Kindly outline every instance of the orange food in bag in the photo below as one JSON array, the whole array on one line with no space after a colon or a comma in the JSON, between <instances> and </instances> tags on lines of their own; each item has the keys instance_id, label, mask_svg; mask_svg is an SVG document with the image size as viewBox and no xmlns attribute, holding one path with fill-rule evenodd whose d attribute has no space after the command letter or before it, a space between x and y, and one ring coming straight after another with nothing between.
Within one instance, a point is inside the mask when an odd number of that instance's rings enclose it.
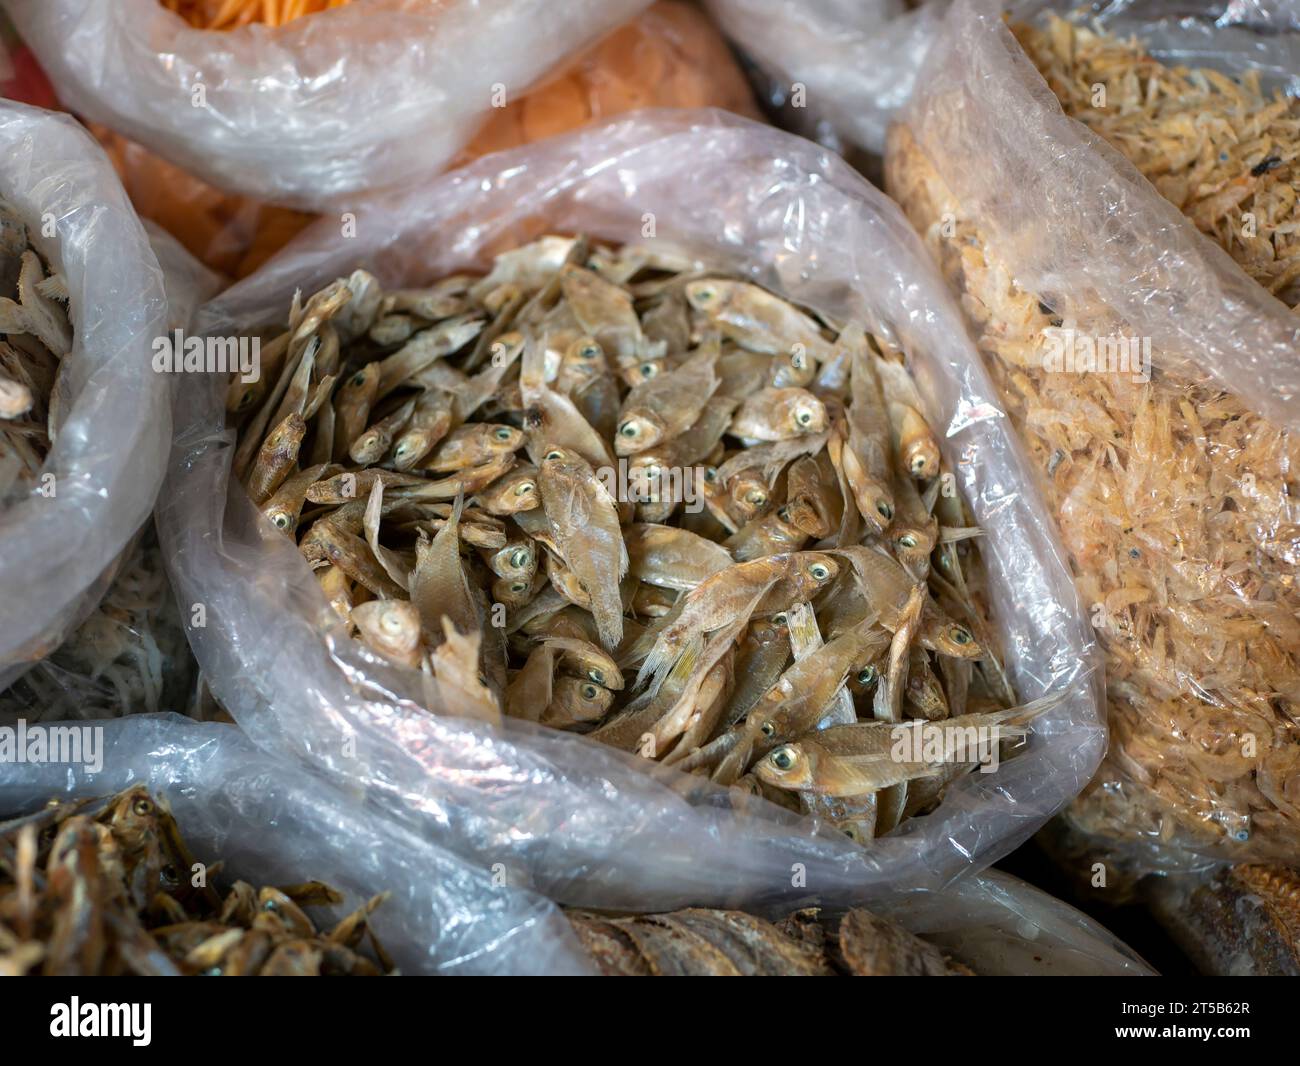
<instances>
[{"instance_id":1,"label":"orange food in bag","mask_svg":"<svg viewBox=\"0 0 1300 1066\"><path fill-rule=\"evenodd\" d=\"M662 0L582 54L551 79L506 107L495 110L452 165L460 165L484 154L521 145L642 107L717 107L758 118L749 87L721 35L698 9L676 0ZM137 211L167 229L208 266L236 279L248 275L288 242L316 216L226 194L102 126L91 126L114 162ZM338 5L347 0L164 0L165 5L201 28L229 29L251 22L280 23Z\"/></svg>"},{"instance_id":2,"label":"orange food in bag","mask_svg":"<svg viewBox=\"0 0 1300 1066\"><path fill-rule=\"evenodd\" d=\"M179 14L194 26L201 29L227 30L254 23L278 26L299 17L346 5L351 0L162 0L163 6Z\"/></svg>"}]
</instances>

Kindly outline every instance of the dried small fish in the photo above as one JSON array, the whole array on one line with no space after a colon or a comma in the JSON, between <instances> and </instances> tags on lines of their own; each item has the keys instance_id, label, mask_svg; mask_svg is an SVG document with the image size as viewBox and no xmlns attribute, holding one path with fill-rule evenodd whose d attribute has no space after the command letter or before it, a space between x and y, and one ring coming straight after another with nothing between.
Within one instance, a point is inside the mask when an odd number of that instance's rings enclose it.
<instances>
[{"instance_id":1,"label":"dried small fish","mask_svg":"<svg viewBox=\"0 0 1300 1066\"><path fill-rule=\"evenodd\" d=\"M210 881L196 888L188 877L196 863L167 807L139 785L106 800L54 800L35 814L0 823L0 973L14 975L121 976L242 975L283 973L377 975L393 969L377 947L374 961L358 952L365 919L387 896L376 896L332 930L318 930L302 907L339 903L342 895L318 882L258 889L236 880L223 896ZM207 878L217 877L221 863L209 863ZM347 954L330 952L338 944Z\"/></svg>"},{"instance_id":2,"label":"dried small fish","mask_svg":"<svg viewBox=\"0 0 1300 1066\"><path fill-rule=\"evenodd\" d=\"M317 572L323 595L369 651L395 667L422 671L432 710L495 722L503 712L739 786L826 821L861 841L940 801L947 778L936 770L911 792L892 782L848 796L773 786L763 768L782 745L823 745L834 729L975 714L991 722L1012 701L990 649L974 530L961 507L939 494L937 446L899 350L851 323L838 330L772 292L649 248L609 250L581 238L547 237L500 255L485 279L457 275L423 289L386 291L362 271L289 308L287 327L271 345L285 351L274 387L240 393L234 410L251 493ZM755 935L754 928L708 922L700 913L627 929L592 919L581 926L616 970L636 944L667 969L681 946L704 968L729 972L719 946ZM252 962L290 970L355 964L293 943L225 942L220 928L185 944L203 957L247 951Z\"/></svg>"}]
</instances>

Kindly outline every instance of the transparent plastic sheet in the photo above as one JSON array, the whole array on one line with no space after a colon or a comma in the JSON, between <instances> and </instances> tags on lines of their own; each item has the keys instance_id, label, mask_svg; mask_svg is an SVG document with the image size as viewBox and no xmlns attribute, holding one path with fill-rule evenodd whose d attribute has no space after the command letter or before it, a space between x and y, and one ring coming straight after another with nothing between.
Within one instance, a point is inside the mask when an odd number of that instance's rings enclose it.
<instances>
[{"instance_id":1,"label":"transparent plastic sheet","mask_svg":"<svg viewBox=\"0 0 1300 1066\"><path fill-rule=\"evenodd\" d=\"M910 10L904 0L707 0L708 10L727 34L772 80L777 102L786 103L796 82L805 88L805 106L818 123L827 123L834 135L877 155L883 155L886 131L895 114L909 99L946 5L946 0L932 0Z\"/></svg>"},{"instance_id":2,"label":"transparent plastic sheet","mask_svg":"<svg viewBox=\"0 0 1300 1066\"><path fill-rule=\"evenodd\" d=\"M1232 74L1247 69L1257 69L1266 82L1292 94L1300 92L1300 42L1292 31L1300 28L1300 3L1295 0L1127 0L1094 3L1090 20L1115 35L1137 35L1153 56L1168 64L1206 67ZM1052 4L1039 0L1022 0L1005 5L1012 20L1033 18L1048 8L1064 16L1071 9L1069 4Z\"/></svg>"},{"instance_id":3,"label":"transparent plastic sheet","mask_svg":"<svg viewBox=\"0 0 1300 1066\"><path fill-rule=\"evenodd\" d=\"M290 754L364 790L370 802L410 820L425 837L489 866L500 862L524 883L565 904L644 911L691 905L787 903L812 894L824 904L853 903L915 888L937 888L987 865L1025 840L1091 776L1105 744L1091 637L1025 467L957 313L898 208L839 160L809 143L721 112L651 111L493 157L358 210L357 237L343 240L333 224L319 223L251 278L233 287L200 314L203 331L225 336L282 321L295 288L308 292L362 265L388 284L422 284L551 230L583 231L597 238L635 242L651 216L662 238L836 317L861 317L891 331L914 356L914 373L977 518L985 528L995 616L1013 681L1025 700L1058 689L1070 695L1036 723L1030 746L993 775L971 774L950 790L942 807L865 850L763 801L745 799L583 738L511 720L501 730L424 712L421 676L380 662L330 622L331 612L297 548L262 519L241 488L228 492L231 434L224 425L224 383L195 377L182 382L177 448L157 517L182 606L204 603L207 625L189 635L212 691L259 747ZM807 868L807 889L792 888L794 863Z\"/></svg>"},{"instance_id":4,"label":"transparent plastic sheet","mask_svg":"<svg viewBox=\"0 0 1300 1066\"><path fill-rule=\"evenodd\" d=\"M701 11L678 0L660 0L563 65L559 72L501 108L494 108L452 162L455 166L492 151L514 147L643 106L718 106L753 118L758 116L745 78L729 51L726 42ZM111 157L137 210L173 232L206 264L232 278L246 277L312 221L313 215L226 193L100 124L91 128Z\"/></svg>"},{"instance_id":5,"label":"transparent plastic sheet","mask_svg":"<svg viewBox=\"0 0 1300 1066\"><path fill-rule=\"evenodd\" d=\"M57 439L42 472L54 475L54 495L22 497L0 513L0 601L5 605L0 627L0 688L6 687L32 663L52 651L98 599L111 578L110 567L150 513L160 484L171 430L169 382L150 368L152 343L166 331L167 307L162 274L146 235L101 150L70 117L0 101L0 193L28 224L30 237L50 265L67 279L75 343L62 371L67 392ZM54 221L54 236L42 237L42 218Z\"/></svg>"},{"instance_id":6,"label":"transparent plastic sheet","mask_svg":"<svg viewBox=\"0 0 1300 1066\"><path fill-rule=\"evenodd\" d=\"M346 204L360 195L438 171L465 145L502 90L507 100L521 94L567 55L580 49L645 7L646 0L576 0L563 4L524 0L361 0L273 28L255 25L229 31L198 31L154 0L3 0L27 46L36 54L65 106L93 121L100 122L224 190L307 211Z\"/></svg>"},{"instance_id":7,"label":"transparent plastic sheet","mask_svg":"<svg viewBox=\"0 0 1300 1066\"><path fill-rule=\"evenodd\" d=\"M53 797L103 797L142 782L168 803L198 861L224 863L222 879L242 878L258 885L321 880L344 892L344 904L327 912L334 921L363 899L383 890L392 894L373 915L373 929L405 974L568 974L592 971L557 906L531 892L496 883L489 872L476 869L404 827L358 804L355 796L311 773L265 755L231 725L197 723L175 715L145 715L100 723L102 770L55 764L30 764L0 779L0 818L34 809ZM918 893L888 909L891 918L962 959L980 973L1142 975L1153 971L1126 946L1076 910L1005 874L993 871L967 879L942 893Z\"/></svg>"},{"instance_id":8,"label":"transparent plastic sheet","mask_svg":"<svg viewBox=\"0 0 1300 1066\"><path fill-rule=\"evenodd\" d=\"M35 663L0 694L0 724L11 724L20 717L28 722L111 717L140 712L151 713L184 706L193 685L196 666L187 643L152 521L148 521L82 597L83 609L74 616L75 626L51 654ZM196 309L219 290L218 280L166 233L146 221L145 229L162 273L170 328L187 328Z\"/></svg>"},{"instance_id":9,"label":"transparent plastic sheet","mask_svg":"<svg viewBox=\"0 0 1300 1066\"><path fill-rule=\"evenodd\" d=\"M233 726L192 721L176 715L141 715L85 725L100 730L101 770L55 763L25 764L0 776L0 817L37 808L53 796L104 797L141 782L168 803L197 861L224 863L222 878L243 878L258 886L321 880L344 892L344 904L327 910L336 922L366 898L386 890L393 894L372 915L374 931L405 974L572 974L591 970L559 910L542 897L494 883L490 872L472 867L396 823L364 807L343 788L259 751Z\"/></svg>"},{"instance_id":10,"label":"transparent plastic sheet","mask_svg":"<svg viewBox=\"0 0 1300 1066\"><path fill-rule=\"evenodd\" d=\"M916 893L899 904L887 905L881 912L971 967L981 976L1139 976L1155 974L1144 960L1091 918L1025 882L995 869L961 882L941 894Z\"/></svg>"},{"instance_id":11,"label":"transparent plastic sheet","mask_svg":"<svg viewBox=\"0 0 1300 1066\"><path fill-rule=\"evenodd\" d=\"M13 725L19 718L27 722L94 719L185 708L194 685L196 671L154 531L150 522L109 570L110 580L98 601L56 650L30 667L0 694L0 725Z\"/></svg>"},{"instance_id":12,"label":"transparent plastic sheet","mask_svg":"<svg viewBox=\"0 0 1300 1066\"><path fill-rule=\"evenodd\" d=\"M1206 855L1243 861L1293 860L1300 840L1300 672L1289 588L1300 551L1292 489L1300 424L1300 333L1295 315L1253 280L1099 137L1069 118L989 3L957 0L930 58L931 74L890 141L888 183L958 288L999 388L1037 463L1107 655L1111 748L1101 773L1068 814L1075 827L1121 853L1128 869L1198 868ZM1048 324L1089 336L1149 338L1154 375L1147 386L1096 373L1052 374L1040 368ZM1295 42L1260 36L1254 48L1289 50Z\"/></svg>"}]
</instances>

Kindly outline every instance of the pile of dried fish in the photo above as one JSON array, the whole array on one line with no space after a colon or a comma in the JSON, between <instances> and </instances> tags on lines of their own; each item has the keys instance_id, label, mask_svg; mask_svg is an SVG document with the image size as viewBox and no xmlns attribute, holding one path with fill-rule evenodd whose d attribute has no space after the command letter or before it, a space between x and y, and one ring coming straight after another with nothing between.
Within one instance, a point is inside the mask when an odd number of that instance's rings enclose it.
<instances>
[{"instance_id":1,"label":"pile of dried fish","mask_svg":"<svg viewBox=\"0 0 1300 1066\"><path fill-rule=\"evenodd\" d=\"M975 976L967 966L945 957L940 950L892 922L860 909L849 911L836 922L823 921L816 909L799 911L776 923L739 911L688 909L669 913L622 918L572 911L567 915L581 944L603 976Z\"/></svg>"},{"instance_id":2,"label":"pile of dried fish","mask_svg":"<svg viewBox=\"0 0 1300 1066\"><path fill-rule=\"evenodd\" d=\"M72 349L73 333L66 306L68 294L62 277L49 271L29 240L27 227L10 206L0 200L0 500L24 494L38 487L40 473L61 421L62 360Z\"/></svg>"},{"instance_id":3,"label":"pile of dried fish","mask_svg":"<svg viewBox=\"0 0 1300 1066\"><path fill-rule=\"evenodd\" d=\"M1101 772L1070 813L1081 829L1112 839L1172 842L1192 848L1222 848L1237 858L1290 861L1300 846L1300 595L1295 579L1300 543L1295 484L1300 442L1208 379L1197 381L1164 366L1157 350L1150 382L1137 384L1129 373L1051 373L1041 366L1050 330L1065 329L1100 337L1118 332L1112 311L1089 304L1085 283L1069 298L1087 311L1067 318L1053 308L1051 295L1024 291L1013 281L1015 270L989 250L981 220L964 209L905 125L890 134L887 183L958 291L1007 408L1040 469L1083 597L1106 653L1111 746ZM1069 112L1105 136L1265 286L1286 295L1298 265L1295 216L1296 101L1260 95L1252 78L1163 68L1139 49L1055 21L1049 34L1018 27L1016 31ZM1258 240L1246 237L1240 212L1258 212ZM1093 84L1106 87L1106 108L1091 108ZM1201 352L1179 353L1170 361L1196 364Z\"/></svg>"},{"instance_id":4,"label":"pile of dried fish","mask_svg":"<svg viewBox=\"0 0 1300 1066\"><path fill-rule=\"evenodd\" d=\"M992 740L1017 736L1046 703L1017 708L991 642L972 528L899 352L855 323L833 325L753 284L712 273L660 247L612 249L551 235L498 256L488 276L453 275L427 288L387 291L362 270L291 306L287 330L262 340L262 379L232 382L226 407L241 429L233 470L267 519L300 547L336 612L375 656L426 672L435 706L491 722L502 714L589 734L595 739L819 815L865 839L937 804L947 783L976 764L950 742L975 727ZM905 758L895 752L898 724L945 722L947 739Z\"/></svg>"},{"instance_id":5,"label":"pile of dried fish","mask_svg":"<svg viewBox=\"0 0 1300 1066\"><path fill-rule=\"evenodd\" d=\"M375 896L327 932L319 932L302 908L341 903L341 895L319 882L259 889L236 880L223 896L210 885L221 864L208 865L202 877L170 814L140 785L106 801L55 801L34 813L0 823L0 975L274 975L297 976L378 975L392 968L369 927L369 916L386 896ZM379 964L359 953L367 933Z\"/></svg>"},{"instance_id":6,"label":"pile of dried fish","mask_svg":"<svg viewBox=\"0 0 1300 1066\"><path fill-rule=\"evenodd\" d=\"M1300 98L1262 90L1258 70L1233 76L1208 68L1168 67L1150 56L1137 38L1119 39L1052 15L1045 29L1023 24L1012 27L1016 37L1070 116L1084 123L1118 150L1202 231L1222 245L1254 279L1292 307L1300 303ZM1104 102L1099 105L1098 85L1105 88Z\"/></svg>"}]
</instances>

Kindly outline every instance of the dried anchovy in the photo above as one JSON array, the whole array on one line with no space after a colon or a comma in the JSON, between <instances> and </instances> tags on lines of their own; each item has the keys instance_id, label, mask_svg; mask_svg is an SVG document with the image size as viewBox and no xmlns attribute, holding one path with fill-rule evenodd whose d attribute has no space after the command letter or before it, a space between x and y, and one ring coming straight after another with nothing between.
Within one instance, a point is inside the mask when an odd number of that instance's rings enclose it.
<instances>
[{"instance_id":1,"label":"dried anchovy","mask_svg":"<svg viewBox=\"0 0 1300 1066\"><path fill-rule=\"evenodd\" d=\"M318 882L260 889L238 880L223 894L206 881L199 887L193 883L194 860L168 810L140 785L107 800L55 800L37 812L0 822L0 975L104 976L253 975L312 976L376 976L393 968L369 926L369 916L387 895L375 896L327 931L320 931L302 908L342 903L339 893ZM362 941L368 937L376 958L362 954ZM209 880L218 874L220 863L206 869Z\"/></svg>"}]
</instances>

